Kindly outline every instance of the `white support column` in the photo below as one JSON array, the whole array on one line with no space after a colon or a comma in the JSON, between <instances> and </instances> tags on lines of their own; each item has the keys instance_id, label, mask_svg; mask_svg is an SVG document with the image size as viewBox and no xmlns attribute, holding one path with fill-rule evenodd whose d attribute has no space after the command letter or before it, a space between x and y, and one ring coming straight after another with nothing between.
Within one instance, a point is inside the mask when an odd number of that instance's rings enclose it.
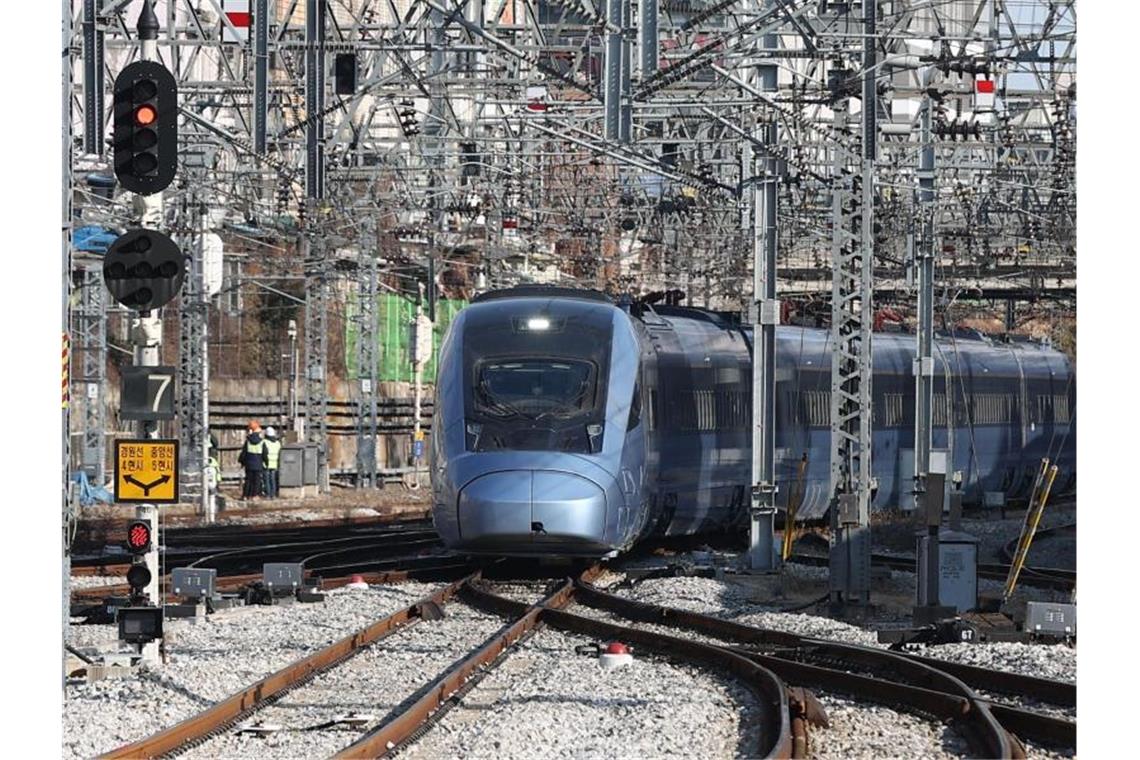
<instances>
[{"instance_id":1,"label":"white support column","mask_svg":"<svg viewBox=\"0 0 1140 760\"><path fill-rule=\"evenodd\" d=\"M135 345L135 366L159 366L161 362L162 322L158 314L147 312L141 314L132 321ZM158 508L152 504L139 504L136 508L136 518L147 522L151 527L152 548L145 556L145 564L152 578L146 588L146 596L151 603L161 608L163 604L160 585L160 569L159 554L161 542ZM137 26L140 43L140 59L148 61L159 61L157 42L159 27L151 2L147 0L141 10ZM140 210L142 227L157 229L163 223L163 198L161 192L146 196L135 196L136 207ZM159 650L161 641L155 640L142 647L143 660L154 666L160 665ZM143 420L139 425L139 438L158 438L157 423Z\"/></svg>"}]
</instances>

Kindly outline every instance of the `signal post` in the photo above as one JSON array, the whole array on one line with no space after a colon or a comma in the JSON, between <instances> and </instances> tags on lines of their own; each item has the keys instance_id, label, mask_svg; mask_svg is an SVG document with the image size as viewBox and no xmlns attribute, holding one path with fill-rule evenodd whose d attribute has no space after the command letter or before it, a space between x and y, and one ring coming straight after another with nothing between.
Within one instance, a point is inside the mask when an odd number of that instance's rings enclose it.
<instances>
[{"instance_id":1,"label":"signal post","mask_svg":"<svg viewBox=\"0 0 1140 760\"><path fill-rule=\"evenodd\" d=\"M155 229L164 223L162 192L173 180L177 167L177 85L172 74L158 61L157 44L159 25L151 0L145 0L137 22L141 59L125 67L116 79L114 89L114 170L121 187L136 194L133 204L142 228L130 229L113 243L104 260L104 283L117 301L138 313L132 321L135 371L129 389L124 378L124 419L138 420L138 439L116 441L114 501L136 505L136 519L129 524L126 545L132 556L130 605L117 613L120 642L137 646L145 662L158 663L164 607L159 585L159 528L157 504L178 501L178 460L177 441L158 441L158 420L173 418L174 370L161 365L162 323L157 311L179 293L184 277L186 259L173 240Z\"/></svg>"}]
</instances>

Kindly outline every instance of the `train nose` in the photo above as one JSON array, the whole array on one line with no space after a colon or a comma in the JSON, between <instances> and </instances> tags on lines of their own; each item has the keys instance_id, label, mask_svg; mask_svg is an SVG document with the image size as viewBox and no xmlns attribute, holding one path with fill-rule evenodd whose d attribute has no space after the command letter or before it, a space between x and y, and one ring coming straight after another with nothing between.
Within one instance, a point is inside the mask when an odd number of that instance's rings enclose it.
<instances>
[{"instance_id":1,"label":"train nose","mask_svg":"<svg viewBox=\"0 0 1140 760\"><path fill-rule=\"evenodd\" d=\"M486 551L525 551L529 549L545 552L561 549L570 553L594 554L605 549L606 496L602 488L590 480L572 473L536 470L514 470L486 474L473 480L461 490L459 497L459 531L462 544L468 548Z\"/></svg>"}]
</instances>

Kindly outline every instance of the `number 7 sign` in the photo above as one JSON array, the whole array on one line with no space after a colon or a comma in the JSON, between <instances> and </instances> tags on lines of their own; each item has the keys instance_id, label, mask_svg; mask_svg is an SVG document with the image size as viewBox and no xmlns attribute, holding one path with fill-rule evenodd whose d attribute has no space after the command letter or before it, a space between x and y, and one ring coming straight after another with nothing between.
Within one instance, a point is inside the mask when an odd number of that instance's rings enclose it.
<instances>
[{"instance_id":1,"label":"number 7 sign","mask_svg":"<svg viewBox=\"0 0 1140 760\"><path fill-rule=\"evenodd\" d=\"M175 418L175 368L169 366L147 367L133 366L123 368L122 379L120 419L125 420L168 420Z\"/></svg>"}]
</instances>

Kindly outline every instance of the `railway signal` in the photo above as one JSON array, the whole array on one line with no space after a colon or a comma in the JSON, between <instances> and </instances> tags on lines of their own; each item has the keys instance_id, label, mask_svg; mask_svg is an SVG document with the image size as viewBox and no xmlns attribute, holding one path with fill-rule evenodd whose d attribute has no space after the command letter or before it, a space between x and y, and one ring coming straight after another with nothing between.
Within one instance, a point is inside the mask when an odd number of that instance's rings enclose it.
<instances>
[{"instance_id":1,"label":"railway signal","mask_svg":"<svg viewBox=\"0 0 1140 760\"><path fill-rule=\"evenodd\" d=\"M152 528L149 522L142 520L134 520L128 524L126 544L127 551L132 555L132 564L127 573L127 581L130 588L131 604L137 604L145 602L146 590L152 579L152 574L147 566L145 555L152 550Z\"/></svg>"},{"instance_id":2,"label":"railway signal","mask_svg":"<svg viewBox=\"0 0 1140 760\"><path fill-rule=\"evenodd\" d=\"M128 552L136 556L144 555L150 550L152 542L152 535L151 528L148 522L140 520L136 520L131 522L128 526L126 543Z\"/></svg>"},{"instance_id":3,"label":"railway signal","mask_svg":"<svg viewBox=\"0 0 1140 760\"><path fill-rule=\"evenodd\" d=\"M114 171L124 189L143 195L150 195L166 188L173 180L177 165L177 85L173 76L162 64L151 61L137 61L125 67L116 79L114 87Z\"/></svg>"},{"instance_id":4,"label":"railway signal","mask_svg":"<svg viewBox=\"0 0 1140 760\"><path fill-rule=\"evenodd\" d=\"M161 307L169 302L180 292L185 274L185 257L175 243L165 235L154 230L134 229L117 238L104 258L103 271L104 281L111 295L120 303L129 308L144 312Z\"/></svg>"}]
</instances>

